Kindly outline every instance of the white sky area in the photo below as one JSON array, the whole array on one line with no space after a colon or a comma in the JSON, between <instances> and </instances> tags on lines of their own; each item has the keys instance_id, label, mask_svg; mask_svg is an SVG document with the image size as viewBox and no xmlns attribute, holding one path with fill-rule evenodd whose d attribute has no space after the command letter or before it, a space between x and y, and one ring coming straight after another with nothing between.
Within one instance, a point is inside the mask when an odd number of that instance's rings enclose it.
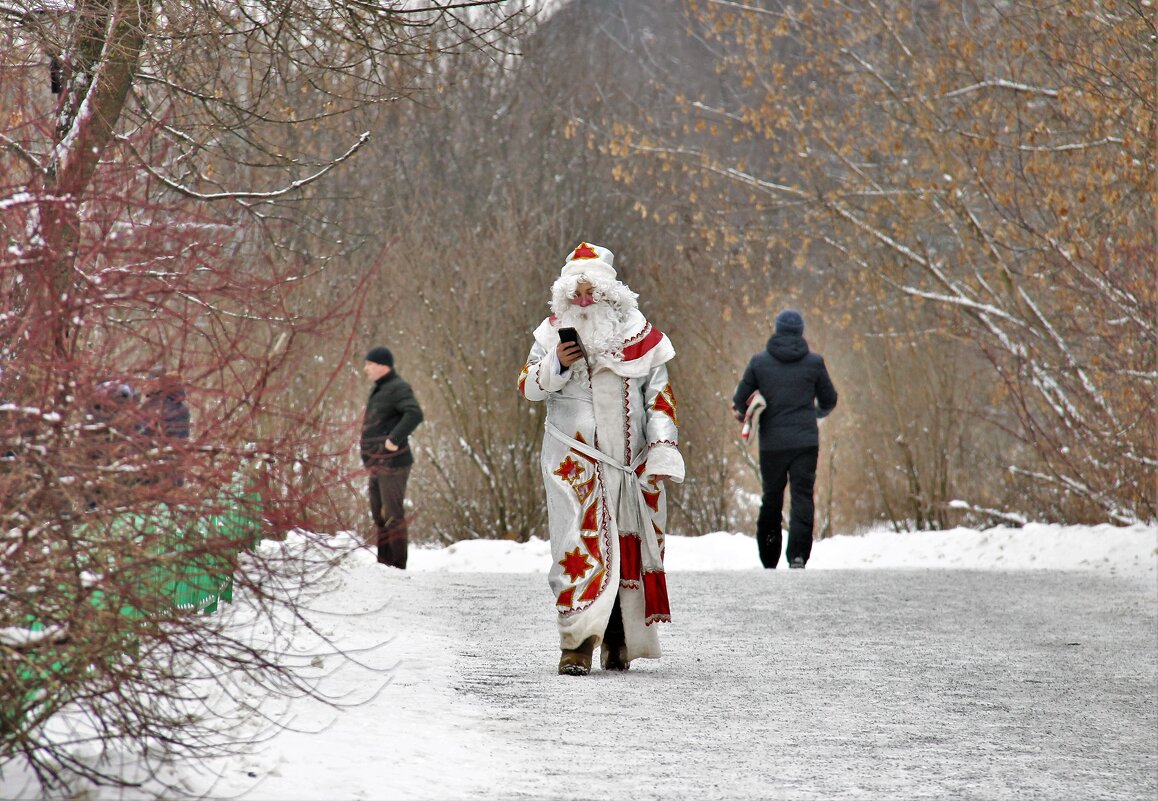
<instances>
[{"instance_id":1,"label":"white sky area","mask_svg":"<svg viewBox=\"0 0 1158 801\"><path fill-rule=\"evenodd\" d=\"M411 547L408 572L377 565L372 551L354 548L348 534L329 538L348 553L317 597L317 629L342 648L360 651L360 665L344 665L334 656L310 659L321 641L295 637L287 655L318 668L319 686L345 708L338 709L307 699L266 704L290 728L270 733L249 755L220 760L211 766L217 777L176 764L167 779L193 793L224 799L332 799L655 798L644 785L582 787L543 767L553 747L545 728L525 723L528 713L547 719L559 693L582 694L585 681L607 693L610 680L647 687L680 670L678 654L644 662L623 675L595 671L586 678L557 677L553 609L545 577L551 554L547 542L464 541L443 549ZM780 570L766 577L789 593L799 580L825 581L816 571L882 571L882 590L906 571L961 570L1015 575L1011 571L1076 571L1096 574L1136 595L1142 608L1154 605L1158 580L1158 525L1132 527L1032 525L1023 528L965 529L900 534L883 530L816 541L807 571ZM753 537L718 531L699 537L669 536L665 551L675 619L661 634L661 641L697 611L686 598L678 609L676 592L696 582L753 582L762 577ZM510 641L481 643L480 627L464 609L495 619L513 615ZM0 780L0 798L40 798L27 776L9 764ZM140 789L95 788L75 798L132 800L159 797ZM720 778L719 798L749 797L740 775ZM241 720L240 732L260 735L258 722ZM506 686L507 696L488 694L488 682ZM296 547L292 537L286 546L266 541L262 548ZM721 664L722 684L729 670L743 665ZM509 718L496 714L494 704L511 710ZM481 674L471 678L471 664L480 665ZM685 701L672 697L676 713Z\"/></svg>"}]
</instances>

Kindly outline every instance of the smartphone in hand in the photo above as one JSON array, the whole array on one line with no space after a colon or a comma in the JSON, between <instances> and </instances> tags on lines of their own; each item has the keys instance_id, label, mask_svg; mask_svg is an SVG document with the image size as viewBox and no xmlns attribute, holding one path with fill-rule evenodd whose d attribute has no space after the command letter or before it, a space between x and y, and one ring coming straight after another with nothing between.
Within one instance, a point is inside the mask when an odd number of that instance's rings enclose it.
<instances>
[{"instance_id":1,"label":"smartphone in hand","mask_svg":"<svg viewBox=\"0 0 1158 801\"><path fill-rule=\"evenodd\" d=\"M582 359L586 362L587 356L582 342L576 329L572 327L563 327L559 329L559 335L561 343L572 343L578 345L582 353Z\"/></svg>"},{"instance_id":2,"label":"smartphone in hand","mask_svg":"<svg viewBox=\"0 0 1158 801\"><path fill-rule=\"evenodd\" d=\"M579 344L582 348L582 344L578 333L576 329L572 327L564 327L559 329L559 337L561 342Z\"/></svg>"}]
</instances>

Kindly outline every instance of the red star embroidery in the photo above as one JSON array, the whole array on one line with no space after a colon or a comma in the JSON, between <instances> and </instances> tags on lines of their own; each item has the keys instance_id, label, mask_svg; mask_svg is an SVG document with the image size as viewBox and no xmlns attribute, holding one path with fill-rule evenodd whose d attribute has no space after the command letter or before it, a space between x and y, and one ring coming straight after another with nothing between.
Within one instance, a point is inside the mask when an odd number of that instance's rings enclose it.
<instances>
[{"instance_id":1,"label":"red star embroidery","mask_svg":"<svg viewBox=\"0 0 1158 801\"><path fill-rule=\"evenodd\" d=\"M559 562L565 573L573 583L585 576L592 566L586 556L580 553L579 549L577 548L572 551L567 553L564 559Z\"/></svg>"},{"instance_id":2,"label":"red star embroidery","mask_svg":"<svg viewBox=\"0 0 1158 801\"><path fill-rule=\"evenodd\" d=\"M559 465L559 466L553 473L565 481L572 482L574 478L577 478L582 468L578 462L577 462L568 455Z\"/></svg>"},{"instance_id":3,"label":"red star embroidery","mask_svg":"<svg viewBox=\"0 0 1158 801\"><path fill-rule=\"evenodd\" d=\"M571 260L584 259L598 259L599 255L594 250L590 244L583 242L572 251Z\"/></svg>"}]
</instances>

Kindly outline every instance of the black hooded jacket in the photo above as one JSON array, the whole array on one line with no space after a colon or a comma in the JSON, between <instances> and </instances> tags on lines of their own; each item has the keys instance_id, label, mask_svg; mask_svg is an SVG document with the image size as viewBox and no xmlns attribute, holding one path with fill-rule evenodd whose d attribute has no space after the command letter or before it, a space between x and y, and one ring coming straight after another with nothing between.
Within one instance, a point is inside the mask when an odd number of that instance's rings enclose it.
<instances>
[{"instance_id":1,"label":"black hooded jacket","mask_svg":"<svg viewBox=\"0 0 1158 801\"><path fill-rule=\"evenodd\" d=\"M769 339L765 350L753 356L746 369L734 395L733 406L741 416L746 412L748 398L759 389L767 405L759 420L759 449L763 451L785 450L820 446L817 420L826 416L836 407L838 397L821 356L810 351L807 342L799 334L777 333Z\"/></svg>"}]
</instances>

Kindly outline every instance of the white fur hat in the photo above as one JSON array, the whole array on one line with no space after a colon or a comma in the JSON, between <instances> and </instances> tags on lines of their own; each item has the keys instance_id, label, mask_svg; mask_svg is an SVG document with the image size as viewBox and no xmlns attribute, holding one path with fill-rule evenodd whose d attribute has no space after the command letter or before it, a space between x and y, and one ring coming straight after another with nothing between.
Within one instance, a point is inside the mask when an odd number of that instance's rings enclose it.
<instances>
[{"instance_id":1,"label":"white fur hat","mask_svg":"<svg viewBox=\"0 0 1158 801\"><path fill-rule=\"evenodd\" d=\"M594 278L600 278L610 281L616 280L616 273L613 267L614 256L612 252L606 248L582 242L569 253L561 272L561 277L584 275Z\"/></svg>"}]
</instances>

